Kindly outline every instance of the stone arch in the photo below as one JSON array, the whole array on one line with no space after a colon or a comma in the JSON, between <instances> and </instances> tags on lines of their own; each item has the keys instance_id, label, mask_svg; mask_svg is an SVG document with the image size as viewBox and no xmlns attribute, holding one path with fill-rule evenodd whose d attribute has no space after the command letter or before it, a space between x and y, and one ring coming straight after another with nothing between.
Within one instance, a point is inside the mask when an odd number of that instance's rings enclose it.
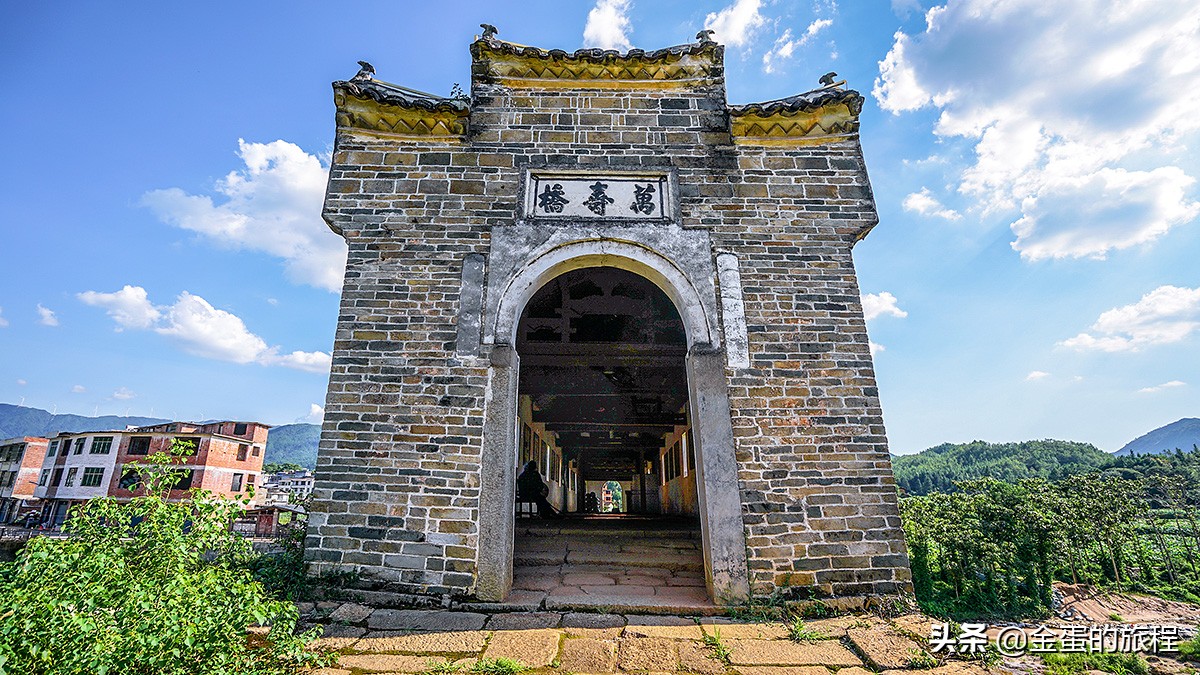
<instances>
[{"instance_id":1,"label":"stone arch","mask_svg":"<svg viewBox=\"0 0 1200 675\"><path fill-rule=\"evenodd\" d=\"M520 315L535 292L552 279L570 270L602 266L617 267L641 275L659 287L673 301L684 323L688 347L686 362L690 409L697 441L697 494L700 507L706 581L711 598L721 604L743 603L749 596L745 541L723 350L715 317L688 276L668 258L638 243L607 238L594 238L565 242L537 255L524 264L500 288L495 316L489 320L492 346L482 446L476 596L483 601L505 600L512 584L515 477L519 357L515 348Z\"/></svg>"},{"instance_id":2,"label":"stone arch","mask_svg":"<svg viewBox=\"0 0 1200 675\"><path fill-rule=\"evenodd\" d=\"M713 316L706 310L700 294L684 272L668 258L643 245L627 241L604 238L595 238L564 243L542 253L522 267L503 287L490 333L495 344L515 346L517 328L521 313L529 299L546 283L567 271L591 267L615 267L635 273L651 281L671 299L684 322L689 348L699 346L717 348L720 344L719 332Z\"/></svg>"}]
</instances>

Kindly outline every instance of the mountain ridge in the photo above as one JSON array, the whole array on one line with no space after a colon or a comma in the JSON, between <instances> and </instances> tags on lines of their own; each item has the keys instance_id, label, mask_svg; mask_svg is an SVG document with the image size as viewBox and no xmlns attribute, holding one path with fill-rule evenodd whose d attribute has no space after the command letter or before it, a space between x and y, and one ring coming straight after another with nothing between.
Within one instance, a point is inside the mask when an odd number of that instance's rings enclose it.
<instances>
[{"instance_id":1,"label":"mountain ridge","mask_svg":"<svg viewBox=\"0 0 1200 675\"><path fill-rule=\"evenodd\" d=\"M1177 449L1185 451L1191 450L1194 445L1200 444L1200 418L1182 418L1176 421L1157 428L1131 441L1113 454L1116 456L1159 454Z\"/></svg>"}]
</instances>

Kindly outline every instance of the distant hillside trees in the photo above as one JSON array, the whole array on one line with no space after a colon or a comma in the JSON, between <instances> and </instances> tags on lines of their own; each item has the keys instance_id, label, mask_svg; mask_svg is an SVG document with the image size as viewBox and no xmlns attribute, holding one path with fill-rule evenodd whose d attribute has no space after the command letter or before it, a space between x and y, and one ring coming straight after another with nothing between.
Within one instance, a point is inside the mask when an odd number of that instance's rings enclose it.
<instances>
[{"instance_id":1,"label":"distant hillside trees","mask_svg":"<svg viewBox=\"0 0 1200 675\"><path fill-rule=\"evenodd\" d=\"M1018 443L990 443L979 441L962 444L943 444L914 455L896 457L893 462L897 483L909 495L924 495L933 492L954 492L956 482L982 478L992 478L1007 482L1016 482L1029 477L1055 481L1074 475L1097 470L1105 466L1113 458L1091 444L1056 440L1038 440Z\"/></svg>"},{"instance_id":2,"label":"distant hillside trees","mask_svg":"<svg viewBox=\"0 0 1200 675\"><path fill-rule=\"evenodd\" d=\"M1053 480L1036 476L1004 481L990 476L954 482L949 490L905 497L900 502L917 599L926 612L958 619L1047 615L1053 581L1096 584L1200 603L1200 449L1136 457L1106 457L1103 465ZM994 453L967 467L976 471L982 465L1010 471L1012 466ZM1022 444L1008 444L1013 457L1037 456L1044 449L1021 448ZM1063 471L1079 469L1083 463L1065 463L1057 468L1034 464L1030 470ZM956 453L945 449L931 466L938 466Z\"/></svg>"}]
</instances>

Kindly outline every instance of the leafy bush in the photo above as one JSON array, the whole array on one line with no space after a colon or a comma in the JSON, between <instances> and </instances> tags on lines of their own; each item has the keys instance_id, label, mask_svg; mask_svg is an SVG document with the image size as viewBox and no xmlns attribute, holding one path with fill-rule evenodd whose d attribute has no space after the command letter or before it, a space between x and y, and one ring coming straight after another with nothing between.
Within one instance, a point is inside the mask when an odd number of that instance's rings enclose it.
<instances>
[{"instance_id":1,"label":"leafy bush","mask_svg":"<svg viewBox=\"0 0 1200 675\"><path fill-rule=\"evenodd\" d=\"M0 567L0 675L137 674L197 675L208 674L267 675L293 673L330 660L304 646L316 635L293 636L299 614L292 603L270 599L262 585L253 579L245 566L254 555L249 543L231 532L229 524L244 504L195 490L189 502L168 502L169 490L184 474L173 466L188 449L176 447L172 455L158 453L141 466L126 465L141 474L144 494L122 504L111 498L94 499L73 509L63 530L71 536L61 539L33 538L15 561ZM269 632L251 634L253 626L269 626Z\"/></svg>"}]
</instances>

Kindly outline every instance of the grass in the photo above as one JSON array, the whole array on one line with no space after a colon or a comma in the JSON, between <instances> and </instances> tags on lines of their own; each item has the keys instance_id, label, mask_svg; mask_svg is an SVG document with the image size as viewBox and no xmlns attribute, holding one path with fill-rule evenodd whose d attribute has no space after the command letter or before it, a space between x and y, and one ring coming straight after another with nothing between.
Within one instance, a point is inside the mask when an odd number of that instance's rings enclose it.
<instances>
[{"instance_id":1,"label":"grass","mask_svg":"<svg viewBox=\"0 0 1200 675\"><path fill-rule=\"evenodd\" d=\"M1097 653L1047 653L1042 655L1047 675L1073 675L1090 670L1099 670L1116 675L1148 675L1149 671L1148 664L1141 655L1130 653Z\"/></svg>"},{"instance_id":2,"label":"grass","mask_svg":"<svg viewBox=\"0 0 1200 675\"><path fill-rule=\"evenodd\" d=\"M783 614L783 608L775 601L762 602L752 600L750 603L731 607L729 613L730 618L739 621L758 623L765 623L779 620Z\"/></svg>"},{"instance_id":3,"label":"grass","mask_svg":"<svg viewBox=\"0 0 1200 675\"><path fill-rule=\"evenodd\" d=\"M481 658L468 670L464 664L460 662L428 660L424 673L428 675L451 675L467 672L480 675L518 675L531 669L530 667L518 660L502 657L498 658Z\"/></svg>"},{"instance_id":4,"label":"grass","mask_svg":"<svg viewBox=\"0 0 1200 675\"><path fill-rule=\"evenodd\" d=\"M788 626L789 638L796 642L803 642L832 639L832 636L806 626L804 620L800 617L795 617Z\"/></svg>"},{"instance_id":5,"label":"grass","mask_svg":"<svg viewBox=\"0 0 1200 675\"><path fill-rule=\"evenodd\" d=\"M1108 615L1108 619L1113 622L1122 623L1126 620L1118 613L1111 613Z\"/></svg>"},{"instance_id":6,"label":"grass","mask_svg":"<svg viewBox=\"0 0 1200 675\"><path fill-rule=\"evenodd\" d=\"M713 634L705 634L703 638L704 645L709 649L711 657L726 664L729 664L732 653L722 642L719 630L714 630Z\"/></svg>"},{"instance_id":7,"label":"grass","mask_svg":"<svg viewBox=\"0 0 1200 675\"><path fill-rule=\"evenodd\" d=\"M1178 650L1179 658L1186 661L1200 661L1200 636L1189 640L1178 643Z\"/></svg>"},{"instance_id":8,"label":"grass","mask_svg":"<svg viewBox=\"0 0 1200 675\"><path fill-rule=\"evenodd\" d=\"M930 654L920 649L914 648L908 649L909 658L906 664L906 668L927 670L937 667L938 663L937 659Z\"/></svg>"},{"instance_id":9,"label":"grass","mask_svg":"<svg viewBox=\"0 0 1200 675\"><path fill-rule=\"evenodd\" d=\"M517 675L531 669L521 661L504 657L497 658L480 658L472 667L470 672L485 675Z\"/></svg>"}]
</instances>

